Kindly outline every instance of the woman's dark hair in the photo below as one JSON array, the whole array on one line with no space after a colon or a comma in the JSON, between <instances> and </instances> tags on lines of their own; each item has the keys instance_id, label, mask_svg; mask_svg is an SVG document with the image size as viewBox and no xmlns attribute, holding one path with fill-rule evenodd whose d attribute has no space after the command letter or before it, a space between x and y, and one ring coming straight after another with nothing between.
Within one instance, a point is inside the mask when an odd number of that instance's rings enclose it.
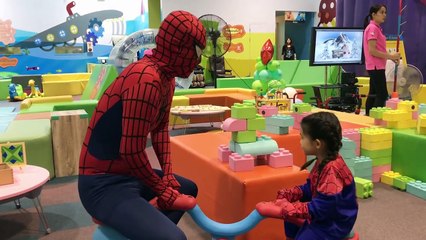
<instances>
[{"instance_id":1,"label":"woman's dark hair","mask_svg":"<svg viewBox=\"0 0 426 240\"><path fill-rule=\"evenodd\" d=\"M290 40L290 45L292 45L292 39L289 37L288 36L285 42L285 45L289 44L287 42L287 40Z\"/></svg>"},{"instance_id":2,"label":"woman's dark hair","mask_svg":"<svg viewBox=\"0 0 426 240\"><path fill-rule=\"evenodd\" d=\"M382 4L378 4L374 5L370 8L369 13L365 18L364 21L364 30L369 24L370 20L372 20L372 14L375 13L377 13L383 6L387 11L387 9L386 5Z\"/></svg>"},{"instance_id":3,"label":"woman's dark hair","mask_svg":"<svg viewBox=\"0 0 426 240\"><path fill-rule=\"evenodd\" d=\"M339 151L342 146L342 131L340 123L337 117L333 113L327 112L318 112L307 116L302 119L301 126L304 135L309 136L313 140L322 140L325 144L327 152L326 153L326 158L320 163L319 168L319 174L327 163L336 159ZM306 162L301 168L301 170L304 170L316 160L316 158Z\"/></svg>"}]
</instances>

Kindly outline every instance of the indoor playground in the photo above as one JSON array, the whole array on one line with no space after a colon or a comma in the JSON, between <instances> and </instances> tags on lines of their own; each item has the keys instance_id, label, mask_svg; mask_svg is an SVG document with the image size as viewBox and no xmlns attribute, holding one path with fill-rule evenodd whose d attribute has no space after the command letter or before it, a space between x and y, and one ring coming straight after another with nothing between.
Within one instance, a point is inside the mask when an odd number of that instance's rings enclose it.
<instances>
[{"instance_id":1,"label":"indoor playground","mask_svg":"<svg viewBox=\"0 0 426 240\"><path fill-rule=\"evenodd\" d=\"M317 0L312 1L274 0L258 1L192 0L170 1L148 0L108 1L94 0L54 1L16 0L2 2L0 14L0 239L18 240L25 239L126 240L125 234L97 220L86 211L79 197L78 184L80 154L91 120L96 118L97 106L106 91L129 65L153 54L162 21L170 13L177 10L188 11L198 18L206 32L206 45L200 54L201 61L187 78L177 77L169 114L170 156L174 173L193 181L199 187L195 206L185 212L178 226L189 240L274 240L291 239L285 233L284 220L262 215L256 204L276 199L278 190L305 184L313 167L301 171L302 165L316 157L305 153L301 123L305 117L318 112L331 112L339 119L342 132L342 143L339 153L353 177L358 211L354 226L342 240L369 239L426 239L426 232L421 224L426 218L426 74L425 30L421 22L426 20L426 0L370 1ZM386 85L389 95L384 106L372 108L366 112L366 100L378 96L370 92L370 76L366 69L364 19L372 5L381 3L387 6L386 22L380 26L386 39L386 52L400 54L400 61L387 60L385 69ZM161 168L152 139L148 136L145 152L153 169ZM285 41L291 37L297 60L283 60Z\"/></svg>"}]
</instances>

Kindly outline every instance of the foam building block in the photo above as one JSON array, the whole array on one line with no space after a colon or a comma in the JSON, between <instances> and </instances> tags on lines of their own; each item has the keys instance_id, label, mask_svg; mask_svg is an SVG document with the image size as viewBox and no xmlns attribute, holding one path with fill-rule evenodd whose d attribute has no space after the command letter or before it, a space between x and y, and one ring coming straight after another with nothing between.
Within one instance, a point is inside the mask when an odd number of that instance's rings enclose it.
<instances>
[{"instance_id":1,"label":"foam building block","mask_svg":"<svg viewBox=\"0 0 426 240\"><path fill-rule=\"evenodd\" d=\"M264 117L262 115L258 114L257 113L256 118L251 119L247 119L247 130L264 130L266 126L266 121Z\"/></svg>"},{"instance_id":2,"label":"foam building block","mask_svg":"<svg viewBox=\"0 0 426 240\"><path fill-rule=\"evenodd\" d=\"M359 198L367 198L372 197L373 193L373 184L371 180L355 177L354 180L355 180L356 190L356 196Z\"/></svg>"},{"instance_id":3,"label":"foam building block","mask_svg":"<svg viewBox=\"0 0 426 240\"><path fill-rule=\"evenodd\" d=\"M253 156L249 154L241 155L237 153L232 153L229 157L229 166L232 170L237 172L246 171L250 171L254 169L254 158Z\"/></svg>"},{"instance_id":4,"label":"foam building block","mask_svg":"<svg viewBox=\"0 0 426 240\"><path fill-rule=\"evenodd\" d=\"M374 125L382 127L386 127L387 125L386 121L385 121L381 119L374 119Z\"/></svg>"},{"instance_id":5,"label":"foam building block","mask_svg":"<svg viewBox=\"0 0 426 240\"><path fill-rule=\"evenodd\" d=\"M402 176L399 174L401 173L391 171L387 171L387 172L382 173L381 178L381 182L391 186L393 186L393 184L394 178Z\"/></svg>"},{"instance_id":6,"label":"foam building block","mask_svg":"<svg viewBox=\"0 0 426 240\"><path fill-rule=\"evenodd\" d=\"M244 143L255 142L256 140L256 131L241 131L237 132L232 132L232 140L238 143Z\"/></svg>"},{"instance_id":7,"label":"foam building block","mask_svg":"<svg viewBox=\"0 0 426 240\"><path fill-rule=\"evenodd\" d=\"M300 130L300 126L302 119L306 116L310 115L312 113L310 112L306 112L299 114L300 113L295 113L291 115L294 117L294 123L293 128L299 130Z\"/></svg>"},{"instance_id":8,"label":"foam building block","mask_svg":"<svg viewBox=\"0 0 426 240\"><path fill-rule=\"evenodd\" d=\"M292 116L288 115L276 115L266 118L266 125L270 125L282 127L289 127L294 125L294 119Z\"/></svg>"},{"instance_id":9,"label":"foam building block","mask_svg":"<svg viewBox=\"0 0 426 240\"><path fill-rule=\"evenodd\" d=\"M246 131L247 129L247 120L245 119L239 119L231 118L227 118L223 123L221 127L224 131L236 132L237 131Z\"/></svg>"},{"instance_id":10,"label":"foam building block","mask_svg":"<svg viewBox=\"0 0 426 240\"><path fill-rule=\"evenodd\" d=\"M356 152L356 146L355 142L349 139L344 137L343 139L342 137L342 147L339 152L342 157L348 166L352 170L353 170L354 164L353 160L356 156L355 150Z\"/></svg>"},{"instance_id":11,"label":"foam building block","mask_svg":"<svg viewBox=\"0 0 426 240\"><path fill-rule=\"evenodd\" d=\"M274 106L264 105L259 108L258 109L258 114L260 114L265 117L269 117L275 115L279 114L278 113L278 108Z\"/></svg>"},{"instance_id":12,"label":"foam building block","mask_svg":"<svg viewBox=\"0 0 426 240\"><path fill-rule=\"evenodd\" d=\"M387 171L391 171L391 165L389 164L385 164L387 165L373 166L373 170L372 181L375 182L380 182L380 180L382 173Z\"/></svg>"},{"instance_id":13,"label":"foam building block","mask_svg":"<svg viewBox=\"0 0 426 240\"><path fill-rule=\"evenodd\" d=\"M372 150L384 149L388 149L392 147L392 131L388 129L380 128L362 128L364 129L360 129L361 135L361 149Z\"/></svg>"},{"instance_id":14,"label":"foam building block","mask_svg":"<svg viewBox=\"0 0 426 240\"><path fill-rule=\"evenodd\" d=\"M426 183L419 181L413 181L415 182L411 182L407 183L407 186L406 191L416 196L426 200Z\"/></svg>"},{"instance_id":15,"label":"foam building block","mask_svg":"<svg viewBox=\"0 0 426 240\"><path fill-rule=\"evenodd\" d=\"M353 161L354 161L354 176L366 179L372 180L372 176L373 172L372 167L373 169L371 158L363 156L359 156L361 157L355 157Z\"/></svg>"},{"instance_id":16,"label":"foam building block","mask_svg":"<svg viewBox=\"0 0 426 240\"><path fill-rule=\"evenodd\" d=\"M397 109L409 112L417 112L418 110L418 103L414 101L410 101L404 100L405 101L400 101L397 106Z\"/></svg>"},{"instance_id":17,"label":"foam building block","mask_svg":"<svg viewBox=\"0 0 426 240\"><path fill-rule=\"evenodd\" d=\"M417 120L417 134L426 135L426 114L423 114L419 115L419 116Z\"/></svg>"},{"instance_id":18,"label":"foam building block","mask_svg":"<svg viewBox=\"0 0 426 240\"><path fill-rule=\"evenodd\" d=\"M274 152L267 157L268 161L268 165L274 168L286 167L290 167L293 166L293 154L289 152L290 151L283 148L278 149L280 150Z\"/></svg>"},{"instance_id":19,"label":"foam building block","mask_svg":"<svg viewBox=\"0 0 426 240\"><path fill-rule=\"evenodd\" d=\"M296 103L292 105L292 111L296 113L300 113L311 112L312 108L311 104L307 103Z\"/></svg>"},{"instance_id":20,"label":"foam building block","mask_svg":"<svg viewBox=\"0 0 426 240\"><path fill-rule=\"evenodd\" d=\"M229 148L229 147L224 144L223 144L218 147L218 155L219 161L224 162L229 162L229 157L232 153Z\"/></svg>"},{"instance_id":21,"label":"foam building block","mask_svg":"<svg viewBox=\"0 0 426 240\"><path fill-rule=\"evenodd\" d=\"M416 181L415 180L415 179L405 176L398 176L394 178L393 182L393 186L398 189L405 191L407 186L407 183Z\"/></svg>"},{"instance_id":22,"label":"foam building block","mask_svg":"<svg viewBox=\"0 0 426 240\"><path fill-rule=\"evenodd\" d=\"M369 116L375 119L383 119L383 113L389 110L391 110L391 108L387 107L373 107L370 111L370 112Z\"/></svg>"},{"instance_id":23,"label":"foam building block","mask_svg":"<svg viewBox=\"0 0 426 240\"><path fill-rule=\"evenodd\" d=\"M254 156L263 155L267 155L279 150L277 142L268 136L264 135L261 136L256 138L258 139L254 142L246 143L238 143L234 141L231 140L229 146L231 151L234 152L241 154L239 155L250 154Z\"/></svg>"},{"instance_id":24,"label":"foam building block","mask_svg":"<svg viewBox=\"0 0 426 240\"><path fill-rule=\"evenodd\" d=\"M244 104L239 103L235 103L232 107L231 105L231 117L237 119L249 119L256 118L257 111L256 106L250 103L242 103Z\"/></svg>"},{"instance_id":25,"label":"foam building block","mask_svg":"<svg viewBox=\"0 0 426 240\"><path fill-rule=\"evenodd\" d=\"M401 101L397 98L392 98L386 101L386 107L393 109L397 109L398 106L398 102Z\"/></svg>"},{"instance_id":26,"label":"foam building block","mask_svg":"<svg viewBox=\"0 0 426 240\"><path fill-rule=\"evenodd\" d=\"M358 129L346 129L342 130L342 137L345 137L353 141L356 145L355 152L356 156L360 156L360 144L361 136Z\"/></svg>"},{"instance_id":27,"label":"foam building block","mask_svg":"<svg viewBox=\"0 0 426 240\"><path fill-rule=\"evenodd\" d=\"M383 113L383 120L388 122L393 121L397 122L398 121L402 121L411 120L412 116L411 112L409 112L401 110L389 110Z\"/></svg>"}]
</instances>

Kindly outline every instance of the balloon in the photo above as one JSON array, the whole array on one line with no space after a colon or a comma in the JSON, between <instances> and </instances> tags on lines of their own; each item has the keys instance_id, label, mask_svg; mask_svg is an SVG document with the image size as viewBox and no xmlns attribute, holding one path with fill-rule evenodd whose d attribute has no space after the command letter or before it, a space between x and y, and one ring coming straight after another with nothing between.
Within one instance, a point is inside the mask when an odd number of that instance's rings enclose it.
<instances>
[{"instance_id":1,"label":"balloon","mask_svg":"<svg viewBox=\"0 0 426 240\"><path fill-rule=\"evenodd\" d=\"M263 81L267 81L269 77L269 72L265 69L266 70L261 70L259 73L259 79Z\"/></svg>"},{"instance_id":2,"label":"balloon","mask_svg":"<svg viewBox=\"0 0 426 240\"><path fill-rule=\"evenodd\" d=\"M252 83L252 89L256 91L257 95L261 95L266 93L267 89L267 85L261 81L259 80L257 80Z\"/></svg>"},{"instance_id":3,"label":"balloon","mask_svg":"<svg viewBox=\"0 0 426 240\"><path fill-rule=\"evenodd\" d=\"M265 65L262 64L262 62L257 62L255 66L256 70L259 71L266 69Z\"/></svg>"},{"instance_id":4,"label":"balloon","mask_svg":"<svg viewBox=\"0 0 426 240\"><path fill-rule=\"evenodd\" d=\"M272 59L274 51L274 48L272 43L270 39L268 39L263 46L261 52L261 59L263 64L266 65L267 65L270 60Z\"/></svg>"},{"instance_id":5,"label":"balloon","mask_svg":"<svg viewBox=\"0 0 426 240\"><path fill-rule=\"evenodd\" d=\"M268 88L271 89L277 89L282 88L282 82L278 80L270 80L272 81L268 82Z\"/></svg>"},{"instance_id":6,"label":"balloon","mask_svg":"<svg viewBox=\"0 0 426 240\"><path fill-rule=\"evenodd\" d=\"M278 69L279 65L279 62L276 60L272 60L274 61L270 61L267 66L268 70L274 71Z\"/></svg>"},{"instance_id":7,"label":"balloon","mask_svg":"<svg viewBox=\"0 0 426 240\"><path fill-rule=\"evenodd\" d=\"M426 5L426 0L421 0L421 3L425 5Z\"/></svg>"},{"instance_id":8,"label":"balloon","mask_svg":"<svg viewBox=\"0 0 426 240\"><path fill-rule=\"evenodd\" d=\"M256 70L254 73L254 80L256 80L260 79L259 76L259 71Z\"/></svg>"}]
</instances>

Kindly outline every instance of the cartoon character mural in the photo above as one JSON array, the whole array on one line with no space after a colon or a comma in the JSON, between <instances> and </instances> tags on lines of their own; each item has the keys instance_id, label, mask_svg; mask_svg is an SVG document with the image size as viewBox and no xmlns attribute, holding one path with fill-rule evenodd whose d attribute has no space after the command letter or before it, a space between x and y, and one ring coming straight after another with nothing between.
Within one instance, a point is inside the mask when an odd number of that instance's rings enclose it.
<instances>
[{"instance_id":1,"label":"cartoon character mural","mask_svg":"<svg viewBox=\"0 0 426 240\"><path fill-rule=\"evenodd\" d=\"M318 24L319 28L320 26L325 27L335 27L336 25L336 0L321 0L320 3L319 7L318 16L320 19Z\"/></svg>"},{"instance_id":2,"label":"cartoon character mural","mask_svg":"<svg viewBox=\"0 0 426 240\"><path fill-rule=\"evenodd\" d=\"M97 42L97 39L103 36L104 29L102 26L102 22L107 19L122 17L122 12L115 10L106 10L94 12L80 16L78 13L73 13L72 9L76 4L74 1L67 4L66 9L69 15L66 19L66 21L27 39L12 45L14 47L19 47L25 49L36 48L40 48L45 51L51 51L58 45L63 44L63 46L73 46L76 42L76 38L82 37L84 43L91 42L95 46Z\"/></svg>"}]
</instances>

